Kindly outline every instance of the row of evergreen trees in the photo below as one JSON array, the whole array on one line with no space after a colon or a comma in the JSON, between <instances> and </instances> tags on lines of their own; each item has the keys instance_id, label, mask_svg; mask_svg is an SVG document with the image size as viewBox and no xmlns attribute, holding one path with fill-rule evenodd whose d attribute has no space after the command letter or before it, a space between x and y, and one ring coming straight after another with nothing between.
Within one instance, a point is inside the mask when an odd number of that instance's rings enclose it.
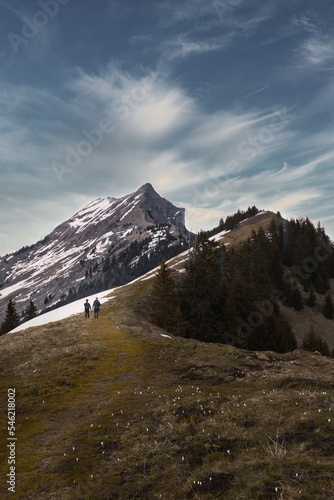
<instances>
[{"instance_id":1,"label":"row of evergreen trees","mask_svg":"<svg viewBox=\"0 0 334 500\"><path fill-rule=\"evenodd\" d=\"M233 230L238 227L239 223L260 213L260 211L255 205L252 207L248 207L246 211L239 210L232 215L228 215L225 220L225 222L223 218L219 220L219 225L211 230L206 232L207 236L210 237L215 235L224 230L229 231ZM278 211L277 216L282 217Z\"/></svg>"},{"instance_id":2,"label":"row of evergreen trees","mask_svg":"<svg viewBox=\"0 0 334 500\"><path fill-rule=\"evenodd\" d=\"M21 318L17 312L15 303L11 298L8 304L6 310L5 318L0 327L0 336L5 334L9 332L21 324ZM38 312L37 308L32 299L30 299L29 303L24 316L23 322L27 321L37 316Z\"/></svg>"},{"instance_id":3,"label":"row of evergreen trees","mask_svg":"<svg viewBox=\"0 0 334 500\"><path fill-rule=\"evenodd\" d=\"M282 314L279 305L281 303L299 310L305 306L300 291L302 286L315 296L314 289L320 293L326 293L329 289L329 279L334 277L334 266L333 249L329 240L320 226L316 229L308 220L290 221L287 226L271 224L269 236L261 229L238 247L227 252L225 248L208 238L203 232L198 235L195 247L186 263L184 273L176 277L163 261L154 282L151 298L151 320L157 325L174 334L209 342L229 343L241 348L260 350L273 350L277 352L286 352L297 348L297 343L289 323ZM324 308L329 319L334 317L334 308L331 296L327 293ZM309 263L313 266L310 273Z\"/></svg>"},{"instance_id":4,"label":"row of evergreen trees","mask_svg":"<svg viewBox=\"0 0 334 500\"><path fill-rule=\"evenodd\" d=\"M241 222L256 215L261 211L254 205L253 207L248 207L247 211L242 211L238 210L237 212L232 215L228 215L225 220L225 222L222 218L219 223L220 229L223 230L232 230L236 228L240 222Z\"/></svg>"}]
</instances>

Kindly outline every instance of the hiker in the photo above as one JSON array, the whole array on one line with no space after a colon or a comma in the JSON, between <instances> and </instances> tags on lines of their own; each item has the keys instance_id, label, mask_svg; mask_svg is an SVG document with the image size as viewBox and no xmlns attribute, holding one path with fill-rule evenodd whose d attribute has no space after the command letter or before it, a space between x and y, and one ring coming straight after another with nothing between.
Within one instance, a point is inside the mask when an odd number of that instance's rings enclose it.
<instances>
[{"instance_id":1,"label":"hiker","mask_svg":"<svg viewBox=\"0 0 334 500\"><path fill-rule=\"evenodd\" d=\"M84 304L85 314L85 318L89 318L89 311L91 308L91 306L88 299L86 299L86 302Z\"/></svg>"},{"instance_id":2,"label":"hiker","mask_svg":"<svg viewBox=\"0 0 334 500\"><path fill-rule=\"evenodd\" d=\"M98 316L100 309L100 305L101 305L97 297L96 298L96 299L93 304L94 314L94 318L98 318Z\"/></svg>"}]
</instances>

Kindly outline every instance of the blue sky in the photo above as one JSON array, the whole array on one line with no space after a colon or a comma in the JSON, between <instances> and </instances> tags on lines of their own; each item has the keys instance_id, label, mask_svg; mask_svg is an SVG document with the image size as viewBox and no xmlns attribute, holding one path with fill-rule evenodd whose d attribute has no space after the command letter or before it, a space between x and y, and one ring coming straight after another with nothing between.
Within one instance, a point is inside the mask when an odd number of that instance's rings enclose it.
<instances>
[{"instance_id":1,"label":"blue sky","mask_svg":"<svg viewBox=\"0 0 334 500\"><path fill-rule=\"evenodd\" d=\"M308 216L315 224L319 219L333 240L334 234L333 191L334 133L334 3L326 0L177 0L0 0L0 131L0 211L0 255L34 243L94 198L127 194L149 181L163 197L186 208L186 226L193 231L215 227L220 218L250 205L281 212L286 218Z\"/></svg>"}]
</instances>

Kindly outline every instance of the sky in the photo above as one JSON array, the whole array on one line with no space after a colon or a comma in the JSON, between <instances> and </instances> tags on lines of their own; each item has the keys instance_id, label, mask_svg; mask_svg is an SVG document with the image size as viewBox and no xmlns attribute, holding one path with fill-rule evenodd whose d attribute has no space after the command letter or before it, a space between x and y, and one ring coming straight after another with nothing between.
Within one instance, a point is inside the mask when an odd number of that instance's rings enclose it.
<instances>
[{"instance_id":1,"label":"sky","mask_svg":"<svg viewBox=\"0 0 334 500\"><path fill-rule=\"evenodd\" d=\"M186 209L186 226L193 231L215 228L221 218L250 206L281 212L285 218L309 217L316 225L319 220L333 241L334 236L333 188L334 136L334 2L328 0L113 0L0 0L0 255L13 251L42 239L58 225L95 198L124 196L149 181L161 196Z\"/></svg>"}]
</instances>

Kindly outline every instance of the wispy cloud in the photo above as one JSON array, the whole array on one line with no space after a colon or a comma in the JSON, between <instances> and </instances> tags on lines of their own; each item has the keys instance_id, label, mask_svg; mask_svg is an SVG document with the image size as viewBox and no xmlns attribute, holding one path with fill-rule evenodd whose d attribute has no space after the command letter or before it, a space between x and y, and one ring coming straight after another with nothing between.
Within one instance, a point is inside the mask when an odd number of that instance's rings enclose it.
<instances>
[{"instance_id":1,"label":"wispy cloud","mask_svg":"<svg viewBox=\"0 0 334 500\"><path fill-rule=\"evenodd\" d=\"M332 39L327 36L313 36L302 43L298 50L301 61L303 65L308 66L315 66L319 69L334 69L334 38Z\"/></svg>"},{"instance_id":2,"label":"wispy cloud","mask_svg":"<svg viewBox=\"0 0 334 500\"><path fill-rule=\"evenodd\" d=\"M262 87L254 91L247 94L246 97L249 97L262 92L272 87L274 85L268 85L264 87Z\"/></svg>"},{"instance_id":3,"label":"wispy cloud","mask_svg":"<svg viewBox=\"0 0 334 500\"><path fill-rule=\"evenodd\" d=\"M318 15L312 12L308 12L298 18L294 18L291 22L292 29L303 35L303 39L299 42L295 51L297 59L295 63L304 68L308 68L320 70L333 69L334 57L334 34L332 28L326 28L326 19L320 19Z\"/></svg>"},{"instance_id":4,"label":"wispy cloud","mask_svg":"<svg viewBox=\"0 0 334 500\"><path fill-rule=\"evenodd\" d=\"M293 28L299 30L300 28L309 33L317 35L319 32L319 24L312 14L310 12L309 15L305 14L300 16L301 17L294 17L291 22Z\"/></svg>"},{"instance_id":5,"label":"wispy cloud","mask_svg":"<svg viewBox=\"0 0 334 500\"><path fill-rule=\"evenodd\" d=\"M240 208L244 209L255 204L260 208L284 212L296 217L302 216L309 212L310 204L319 199L323 196L323 192L310 181L309 176L313 169L309 166L289 167L285 166L279 170L267 169L246 177L239 177L222 180L217 178L203 180L202 188L193 189L193 198L189 204L188 224L195 225L197 215L206 209L211 216L202 220L205 228L209 228L217 225L220 218L232 213Z\"/></svg>"},{"instance_id":6,"label":"wispy cloud","mask_svg":"<svg viewBox=\"0 0 334 500\"><path fill-rule=\"evenodd\" d=\"M264 4L260 4L259 2L251 2L244 0L237 0L233 2L212 2L216 6L216 10L220 18L222 25L238 31L239 35L248 36L254 34L258 27L275 16L277 12L277 6L275 2L269 1ZM220 11L222 11L224 15L219 15Z\"/></svg>"},{"instance_id":7,"label":"wispy cloud","mask_svg":"<svg viewBox=\"0 0 334 500\"><path fill-rule=\"evenodd\" d=\"M191 55L198 55L210 52L222 50L222 49L227 47L231 39L229 35L208 39L201 41L197 39L193 40L187 36L183 35L179 35L163 44L163 52L165 56L168 59L184 58Z\"/></svg>"},{"instance_id":8,"label":"wispy cloud","mask_svg":"<svg viewBox=\"0 0 334 500\"><path fill-rule=\"evenodd\" d=\"M217 17L213 3L206 0L179 0L176 4L176 2L166 1L158 3L157 8L161 10L160 23L165 26L174 26L187 24L193 27L195 26L203 28L209 23L212 27L213 23L217 24Z\"/></svg>"}]
</instances>

